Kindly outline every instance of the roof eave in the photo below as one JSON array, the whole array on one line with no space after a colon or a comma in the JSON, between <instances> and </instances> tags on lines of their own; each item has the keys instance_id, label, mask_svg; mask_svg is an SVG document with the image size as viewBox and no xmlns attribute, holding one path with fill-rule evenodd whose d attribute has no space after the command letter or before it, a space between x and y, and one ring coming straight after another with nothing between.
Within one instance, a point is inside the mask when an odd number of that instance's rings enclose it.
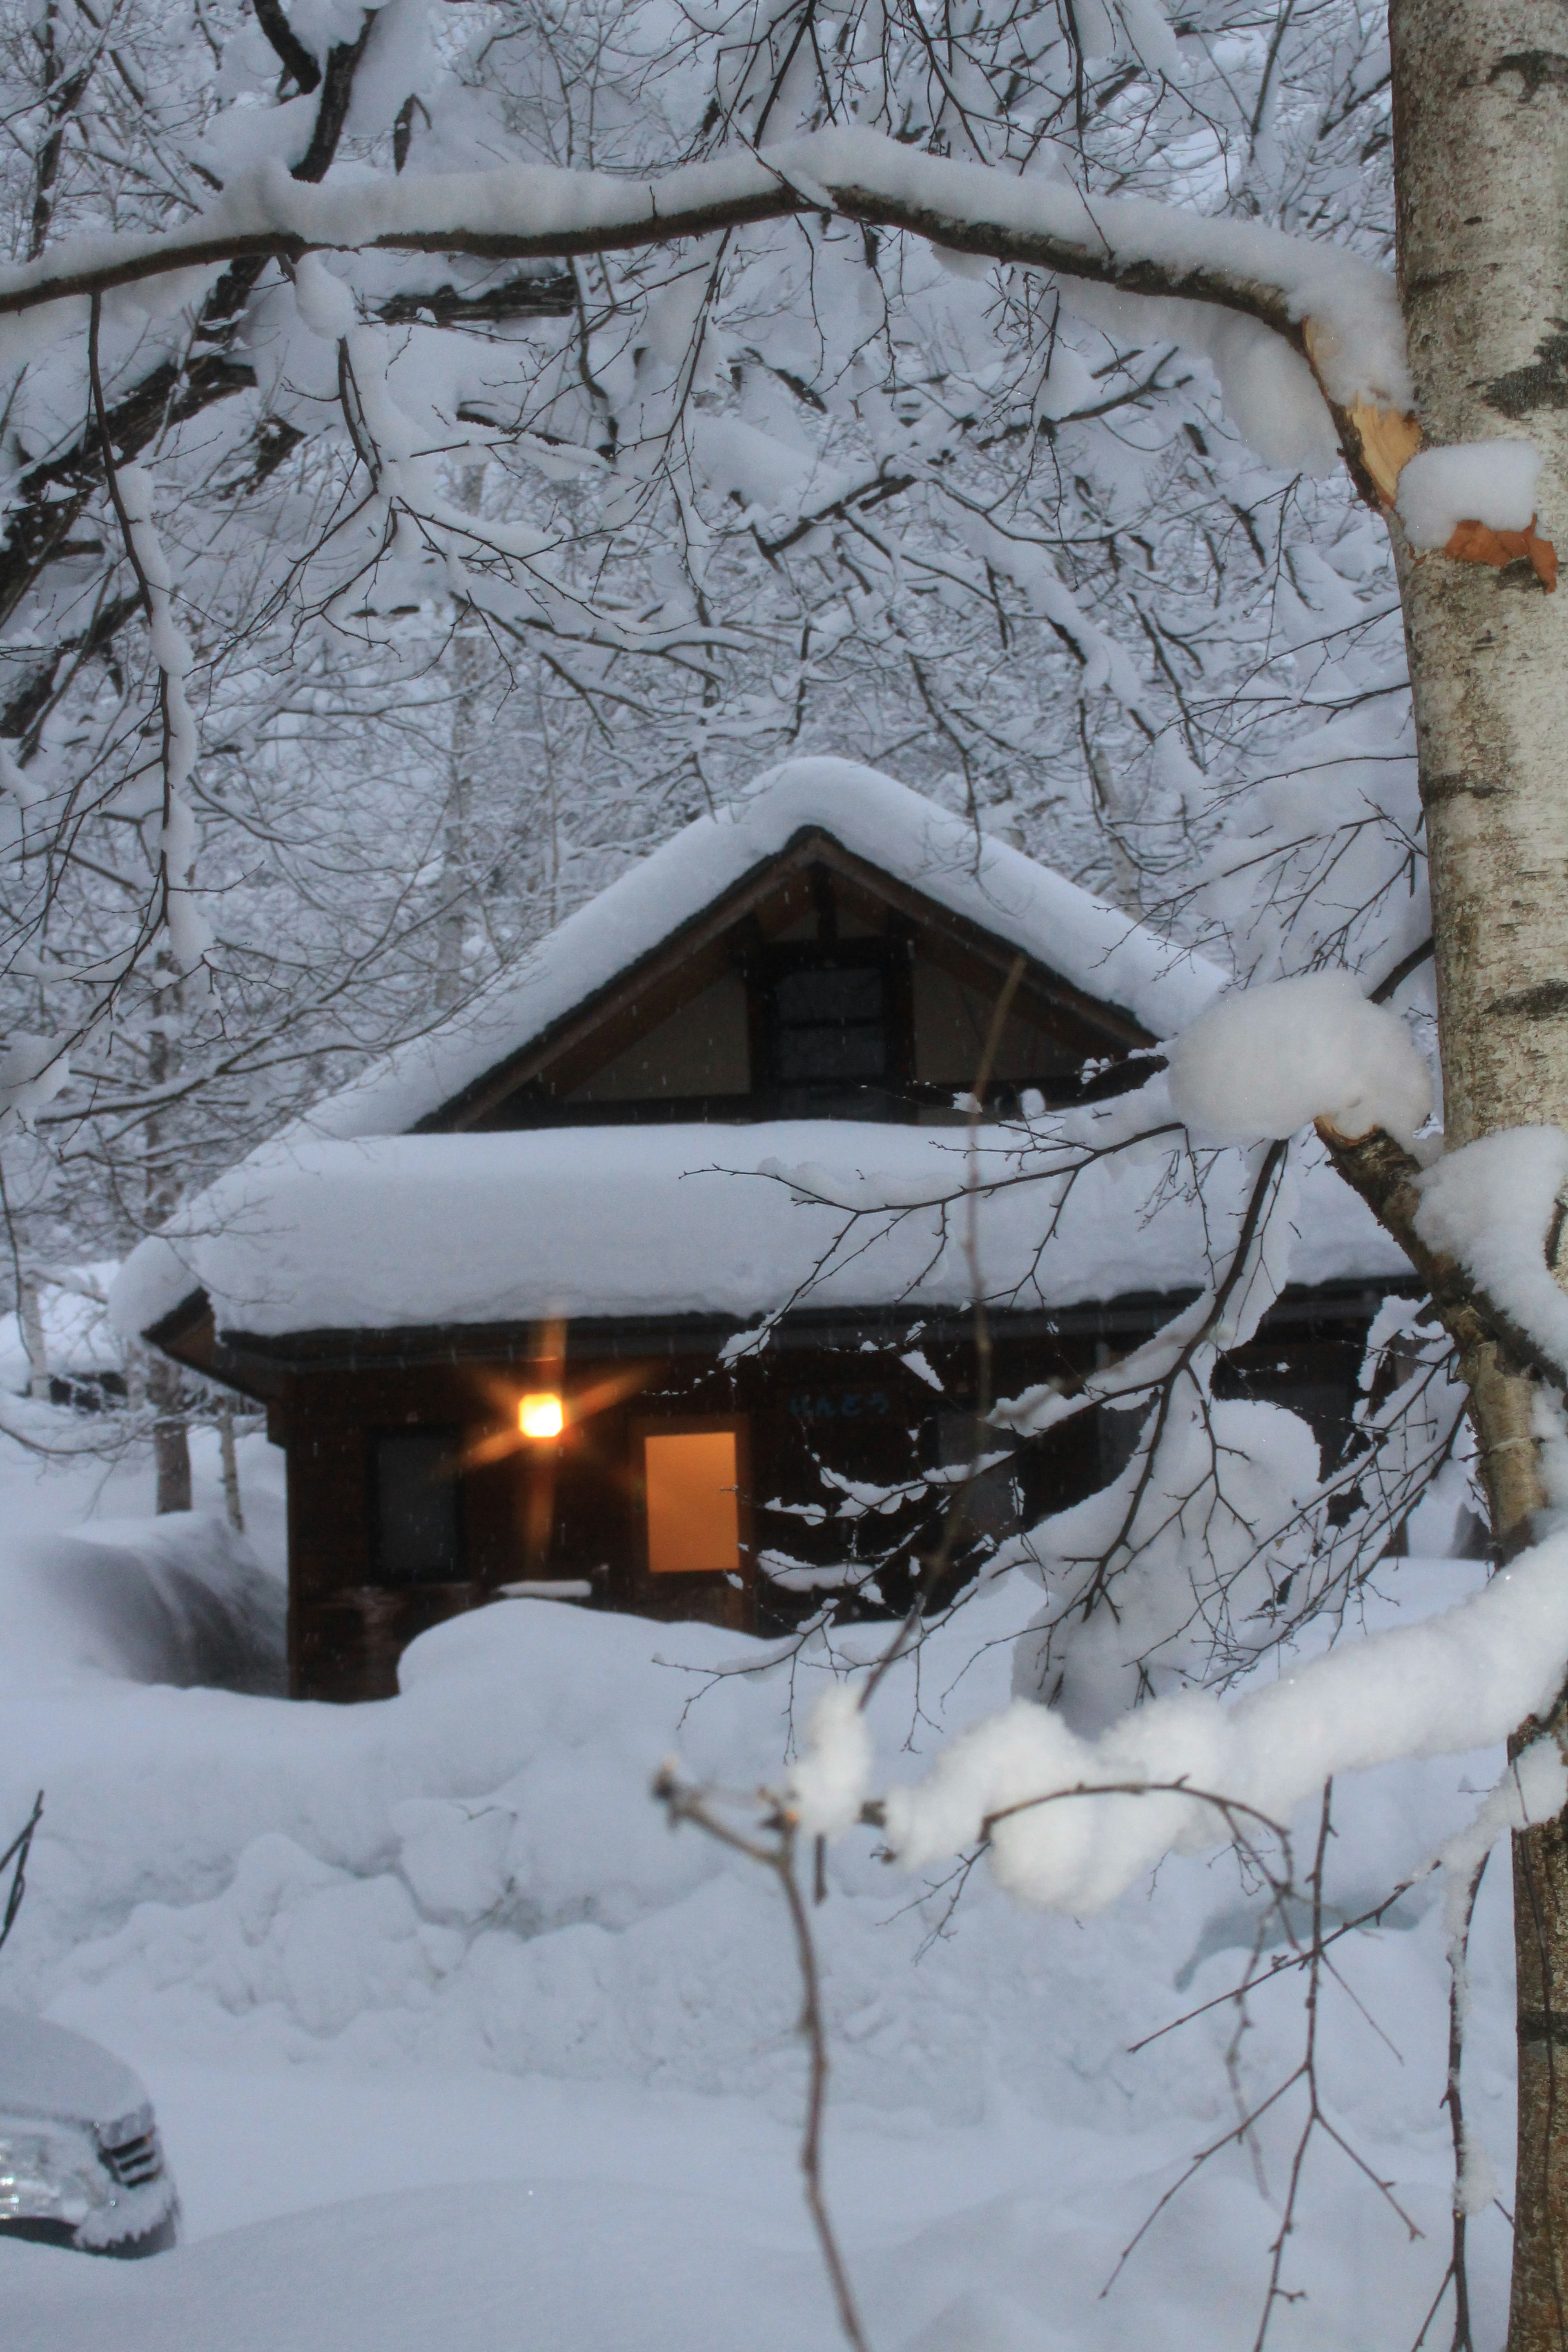
<instances>
[{"instance_id":1,"label":"roof eave","mask_svg":"<svg viewBox=\"0 0 1568 2352\"><path fill-rule=\"evenodd\" d=\"M730 1316L671 1311L649 1316L577 1316L566 1323L545 1318L494 1323L327 1328L264 1334L226 1328L217 1339L218 1354L234 1370L213 1374L256 1394L275 1393L281 1379L291 1375L420 1369L436 1364L559 1362L564 1328L570 1360L710 1355L752 1328ZM972 1327L972 1309L910 1301L795 1308L770 1328L766 1349L831 1347L881 1330L889 1345L900 1343L910 1327L919 1323L932 1340L967 1341ZM1132 1334L1179 1311L1200 1294L1191 1284L1164 1291L1139 1291L1059 1306L991 1307L987 1319L999 1337L1104 1337ZM1313 1285L1288 1284L1264 1320L1271 1330L1297 1322L1345 1323L1367 1319L1383 1297L1409 1289L1415 1278L1383 1273L1347 1275Z\"/></svg>"},{"instance_id":2,"label":"roof eave","mask_svg":"<svg viewBox=\"0 0 1568 2352\"><path fill-rule=\"evenodd\" d=\"M213 1305L205 1288L198 1286L141 1333L142 1340L184 1368L265 1403L279 1393L284 1367L271 1365L242 1345L236 1349L228 1333L218 1333Z\"/></svg>"}]
</instances>

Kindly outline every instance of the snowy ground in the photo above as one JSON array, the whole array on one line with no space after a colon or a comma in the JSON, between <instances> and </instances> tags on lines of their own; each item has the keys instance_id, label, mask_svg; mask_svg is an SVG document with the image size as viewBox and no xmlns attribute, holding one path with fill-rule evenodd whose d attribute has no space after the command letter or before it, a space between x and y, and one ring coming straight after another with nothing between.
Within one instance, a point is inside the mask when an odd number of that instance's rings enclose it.
<instances>
[{"instance_id":1,"label":"snowy ground","mask_svg":"<svg viewBox=\"0 0 1568 2352\"><path fill-rule=\"evenodd\" d=\"M762 1654L735 1636L513 1601L437 1630L411 1653L398 1700L346 1711L131 1680L100 1622L101 1592L49 1604L44 1540L94 1514L134 1561L145 1469L36 1471L10 1447L0 1461L0 1827L47 1790L26 1910L0 1964L0 1996L93 2032L137 2066L152 2087L185 2205L186 2241L174 2255L123 2267L29 2246L0 2245L7 2344L65 2352L111 2338L123 2352L427 2352L527 2342L531 2352L768 2352L835 2342L835 2323L801 2207L795 2159L804 2074L790 1949L775 1890L690 1831L670 1835L645 1793L663 1754L744 1787L777 1769L789 1733L784 1671L710 1683L711 1668ZM828 2178L876 2352L1247 2351L1255 2336L1300 2095L1293 2094L1253 2152L1226 2148L1159 2219L1103 2300L1117 2255L1191 2155L1234 2123L1227 2005L1131 2056L1130 2043L1231 1983L1256 1916L1230 1861L1173 1862L1110 1914L1079 1923L1017 1910L976 1874L942 1936L940 1904L879 1864L869 1835L837 1857L819 1931L835 2060ZM1442 2095L1447 1979L1435 1895L1420 1889L1381 1933L1348 1938L1324 2003L1322 2085L1333 2119L1426 2234L1416 2241L1342 2152L1314 2148L1272 2342L1287 2348L1412 2343L1447 2260L1448 2140ZM1402 1875L1470 1813L1499 1760L1481 1757L1371 1775L1339 1790L1329 1893L1348 1912ZM877 1703L883 1749L910 1739L912 1770L943 1730L1005 1695L1008 1654L996 1637L1028 1611L1003 1591L939 1640ZM1510 2000L1504 1873L1493 1865L1479 1912L1468 2106L1508 2197ZM1297 2063L1303 2020L1289 1982L1256 1998L1238 2078L1257 2096ZM256 1439L244 1449L247 1517L274 1575L282 1538L279 1459ZM1472 2232L1482 2339L1500 2337L1508 2227L1489 2206ZM1409 1562L1399 1570L1407 1614L1447 1604L1480 1574L1461 1562ZM197 1506L216 1507L216 1460L200 1457Z\"/></svg>"}]
</instances>

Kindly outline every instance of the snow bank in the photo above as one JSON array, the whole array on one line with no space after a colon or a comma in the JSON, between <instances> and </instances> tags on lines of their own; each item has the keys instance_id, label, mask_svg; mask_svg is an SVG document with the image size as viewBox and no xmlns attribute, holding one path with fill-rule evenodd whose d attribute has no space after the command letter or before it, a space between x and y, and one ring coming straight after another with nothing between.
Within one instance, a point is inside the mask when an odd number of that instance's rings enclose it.
<instances>
[{"instance_id":1,"label":"snow bank","mask_svg":"<svg viewBox=\"0 0 1568 2352\"><path fill-rule=\"evenodd\" d=\"M253 1333L703 1312L744 1324L784 1308L807 1283L813 1307L963 1307L973 1293L963 1221L941 1206L964 1195L966 1160L963 1131L827 1120L742 1126L563 1129L275 1144L233 1170L132 1254L111 1297L120 1328L139 1333L201 1286L211 1299L220 1329ZM1038 1250L1045 1220L1066 1185L1061 1152L1032 1149L1021 1131L987 1127L980 1134L980 1180L1035 1171L1038 1183L1014 1183L980 1202L981 1264L989 1297L1025 1307L1201 1286L1209 1277L1208 1248L1246 1175L1242 1164L1215 1171L1205 1207L1184 1196L1142 1214L1169 1162L1100 1161L1074 1181L1051 1250ZM1289 1277L1305 1281L1408 1270L1366 1210L1322 1161L1309 1167Z\"/></svg>"},{"instance_id":2,"label":"snow bank","mask_svg":"<svg viewBox=\"0 0 1568 2352\"><path fill-rule=\"evenodd\" d=\"M278 1696L286 1689L286 1592L280 1580L265 1570L255 1552L222 1518L192 1512L146 1519L95 1520L68 1533L12 1541L0 1564L0 1619L7 1632L0 1655L0 1690L13 1696L40 1681L68 1681L82 1676Z\"/></svg>"},{"instance_id":3,"label":"snow bank","mask_svg":"<svg viewBox=\"0 0 1568 2352\"><path fill-rule=\"evenodd\" d=\"M1541 454L1529 441L1496 441L1422 449L1405 464L1398 479L1397 508L1413 546L1422 551L1444 548L1460 521L1474 520L1499 530L1525 530L1535 513L1537 483L1542 461Z\"/></svg>"},{"instance_id":4,"label":"snow bank","mask_svg":"<svg viewBox=\"0 0 1568 2352\"><path fill-rule=\"evenodd\" d=\"M784 1784L792 1728L835 1680L820 1644L803 1656L709 1627L657 1625L536 1601L506 1601L447 1622L405 1653L398 1698L350 1709L123 1685L17 1693L0 1712L0 1820L22 1819L39 1784L48 1792L25 1908L6 1956L9 1999L49 2003L61 2021L100 2032L109 2017L248 2065L330 2057L334 2065L428 2063L755 2093L799 2115L798 1990L788 1933L769 1874L689 1829L672 1835L648 1793L651 1774L675 1747L689 1777L740 1790ZM1248 1942L1253 1915L1205 1866L1172 1866L1157 1919L1137 1906L1063 1940L979 1877L965 1897L958 1932L911 1967L934 1921L919 1878L891 1877L868 1833L833 1849L833 1900L816 1914L840 2096L879 2107L978 2118L995 2054L1061 2124L1115 2129L1126 2112L1090 2049L1121 2050L1137 2019L1163 2022L1173 1969ZM866 1719L879 1750L912 1776L950 1734L1006 1705L1010 1640L1038 1587L1000 1578L879 1689ZM1474 1813L1447 1767L1394 1781L1342 1821L1337 1898L1372 1871L1358 1822L1374 1822L1398 1871L1416 1867ZM821 1794L837 1808L861 1780L835 1696ZM873 1657L887 1629L868 1626L837 1637L840 1665ZM1086 1830L1125 1853L1128 1832L1097 1800ZM1171 2044L1144 2082L1184 2082L1191 2054ZM1464 1586L1479 1571L1426 1565L1423 1588Z\"/></svg>"},{"instance_id":5,"label":"snow bank","mask_svg":"<svg viewBox=\"0 0 1568 2352\"><path fill-rule=\"evenodd\" d=\"M351 1709L96 1680L72 1687L44 1673L27 1625L13 1633L12 1654L35 1670L0 1713L0 1820L43 1784L47 1810L19 1935L22 1958L58 1963L84 1940L119 1930L125 1941L78 1953L77 1965L96 1979L142 1955L220 1995L237 2011L277 2001L305 2032L325 2034L447 1979L479 1929L480 1974L548 1928L621 1931L683 1899L713 1876L718 1857L700 1838L671 1840L646 1792L653 1767L668 1747L691 1680L656 1663L662 1648L707 1671L734 1655L767 1657L763 1647L710 1629L655 1627L547 1602L507 1601L441 1625L404 1655L401 1698ZM775 1684L760 1698L744 1684L715 1691L687 1742L698 1769L763 1778L784 1755L788 1692Z\"/></svg>"},{"instance_id":6,"label":"snow bank","mask_svg":"<svg viewBox=\"0 0 1568 2352\"><path fill-rule=\"evenodd\" d=\"M511 1601L442 1626L406 1654L401 1696L356 1709L24 1676L0 1709L0 1822L22 1818L41 1780L47 1806L5 1972L5 1995L93 2033L135 2063L152 2087L197 2241L159 2263L115 2270L0 2243L0 2293L16 2341L62 2352L105 2336L133 2352L341 2352L365 2346L491 2346L525 2311L530 2341L551 2352L715 2341L749 2352L827 2339L820 2270L798 2202L799 1989L786 1915L770 1874L688 1829L671 1835L647 1788L674 1745L691 1775L739 1790L781 1784L795 1720L838 1686L820 1644L798 1659L735 1635ZM1127 2045L1230 1985L1257 1942L1280 1939L1226 1860L1172 1860L1146 1898L1081 1922L1027 1912L977 1872L962 1893L889 1873L869 1833L834 1848L814 1922L834 2062L829 2186L875 2343L908 2352L1140 2352L1154 2295L1163 2344L1212 2348L1217 2311L1252 2320L1276 2224L1239 2152L1195 2184L1110 2304L1097 2299L1118 2252L1224 2105L1228 2008L1130 2059ZM1442 1921L1424 1887L1335 1953L1357 2001L1399 2033L1397 2059L1331 1987L1319 2084L1333 2115L1432 2233L1416 2246L1372 2235L1360 2179L1331 2158L1291 2241L1305 2316L1283 2306L1281 2350L1415 2336L1443 2263L1448 2140L1438 2106L1447 2041ZM1330 1858L1329 1916L1356 1917L1467 1825L1502 1760L1389 1767L1340 1797ZM946 1737L1005 1703L1011 1631L1038 1592L1001 1579L887 1680L868 1716L880 1752L913 1775ZM1467 2070L1468 2126L1507 2174L1507 1922L1497 1873L1484 1904ZM1266 2087L1299 2058L1300 1979L1286 1975L1255 2003L1243 2068ZM1469 1589L1473 1565L1402 1563L1422 1606ZM842 1636L839 1664L862 1664L885 1636L872 1626ZM1271 2179L1289 2158L1280 2133L1259 2127Z\"/></svg>"},{"instance_id":7,"label":"snow bank","mask_svg":"<svg viewBox=\"0 0 1568 2352\"><path fill-rule=\"evenodd\" d=\"M1172 1103L1198 1142L1226 1143L1289 1136L1321 1117L1352 1139L1380 1126L1408 1148L1433 1105L1432 1076L1401 1018L1367 999L1354 975L1337 970L1281 981L1232 994L1203 1014L1175 1042L1169 1055Z\"/></svg>"},{"instance_id":8,"label":"snow bank","mask_svg":"<svg viewBox=\"0 0 1568 2352\"><path fill-rule=\"evenodd\" d=\"M616 2179L552 2181L542 2149L533 2181L446 2184L269 2220L145 2263L112 2266L65 2262L49 2250L5 2248L5 2281L13 2341L31 2352L75 2352L101 2340L131 2352L488 2352L519 2336L538 2352L684 2352L695 2344L779 2352L831 2342L836 2320L820 2265L804 2247L783 2251L747 2201Z\"/></svg>"}]
</instances>

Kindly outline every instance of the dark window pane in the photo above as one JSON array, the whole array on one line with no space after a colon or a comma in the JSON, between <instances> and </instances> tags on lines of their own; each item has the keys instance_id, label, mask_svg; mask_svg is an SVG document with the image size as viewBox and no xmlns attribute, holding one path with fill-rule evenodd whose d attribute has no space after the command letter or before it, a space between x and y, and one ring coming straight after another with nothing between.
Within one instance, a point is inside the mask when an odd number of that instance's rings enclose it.
<instances>
[{"instance_id":1,"label":"dark window pane","mask_svg":"<svg viewBox=\"0 0 1568 2352\"><path fill-rule=\"evenodd\" d=\"M838 1080L870 1081L888 1076L885 975L879 966L868 964L806 966L780 975L773 988L776 1079L784 1085Z\"/></svg>"},{"instance_id":2,"label":"dark window pane","mask_svg":"<svg viewBox=\"0 0 1568 2352\"><path fill-rule=\"evenodd\" d=\"M837 967L805 968L782 974L776 985L775 999L781 1022L791 1024L863 1022L880 1023L883 1012L883 973L870 964Z\"/></svg>"},{"instance_id":3,"label":"dark window pane","mask_svg":"<svg viewBox=\"0 0 1568 2352\"><path fill-rule=\"evenodd\" d=\"M880 1027L784 1031L779 1040L777 1077L782 1084L807 1084L821 1081L872 1081L886 1076L885 1043Z\"/></svg>"},{"instance_id":4,"label":"dark window pane","mask_svg":"<svg viewBox=\"0 0 1568 2352\"><path fill-rule=\"evenodd\" d=\"M1002 1539L1018 1531L1020 1518L1018 1488L1011 1462L994 1460L969 1480L963 1499L962 1521L964 1536ZM1014 1442L1007 1433L968 1414L942 1414L938 1421L938 1457L942 1468L968 1470L972 1464L997 1454L1011 1454Z\"/></svg>"},{"instance_id":5,"label":"dark window pane","mask_svg":"<svg viewBox=\"0 0 1568 2352\"><path fill-rule=\"evenodd\" d=\"M459 1443L457 1433L446 1430L419 1430L381 1436L376 1443L377 1564L380 1580L389 1582L452 1581L461 1578L458 1478Z\"/></svg>"}]
</instances>

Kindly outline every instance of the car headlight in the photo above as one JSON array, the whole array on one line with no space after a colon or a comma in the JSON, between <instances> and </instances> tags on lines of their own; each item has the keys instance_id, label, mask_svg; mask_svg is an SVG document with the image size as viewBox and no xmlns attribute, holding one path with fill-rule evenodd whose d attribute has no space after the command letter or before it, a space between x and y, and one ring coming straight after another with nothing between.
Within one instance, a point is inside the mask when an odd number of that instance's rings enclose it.
<instances>
[{"instance_id":1,"label":"car headlight","mask_svg":"<svg viewBox=\"0 0 1568 2352\"><path fill-rule=\"evenodd\" d=\"M11 2123L0 2116L0 2221L47 2221L77 2228L111 2198L112 2187L95 2147L86 2134L65 2126L27 2122Z\"/></svg>"}]
</instances>

